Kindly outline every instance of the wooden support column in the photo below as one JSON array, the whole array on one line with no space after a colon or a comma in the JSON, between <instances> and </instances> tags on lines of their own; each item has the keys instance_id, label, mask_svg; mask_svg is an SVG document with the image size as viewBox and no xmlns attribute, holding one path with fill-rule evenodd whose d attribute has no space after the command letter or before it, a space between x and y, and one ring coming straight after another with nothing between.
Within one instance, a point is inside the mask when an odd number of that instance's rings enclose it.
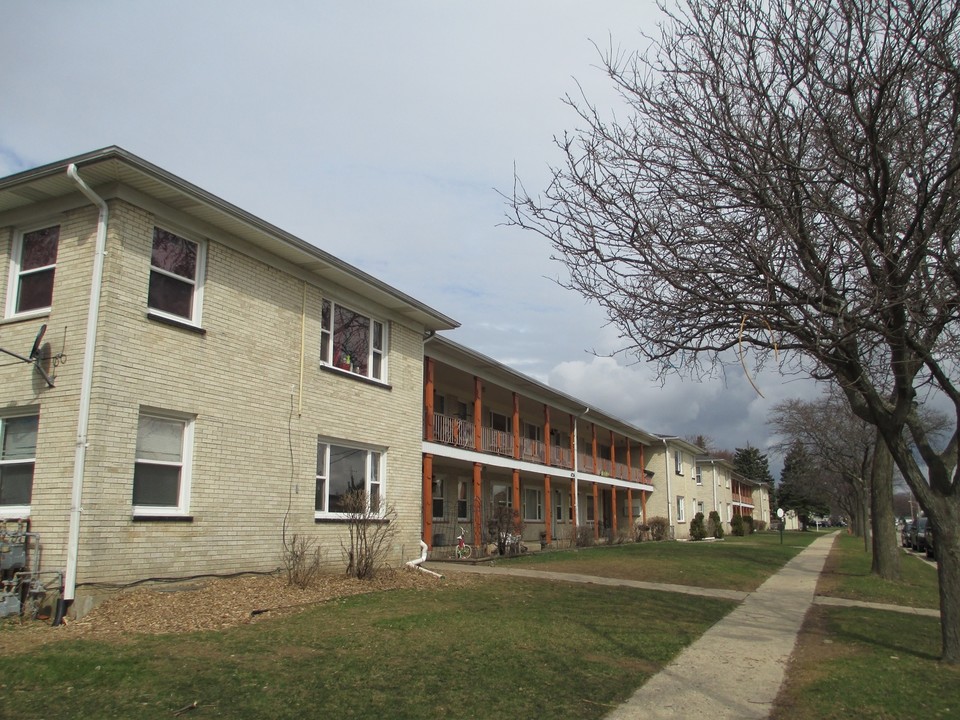
<instances>
[{"instance_id":1,"label":"wooden support column","mask_svg":"<svg viewBox=\"0 0 960 720\"><path fill-rule=\"evenodd\" d=\"M647 525L647 514L646 507L647 491L641 491L641 506L642 524Z\"/></svg>"},{"instance_id":2,"label":"wooden support column","mask_svg":"<svg viewBox=\"0 0 960 720\"><path fill-rule=\"evenodd\" d=\"M516 513L521 513L520 494L520 473L519 469L514 469L512 473L512 486L513 508Z\"/></svg>"},{"instance_id":3,"label":"wooden support column","mask_svg":"<svg viewBox=\"0 0 960 720\"><path fill-rule=\"evenodd\" d=\"M595 423L591 423L591 433L592 437L591 442L591 450L593 469L593 475L599 474L597 451L597 431ZM596 522L597 510L595 505L595 520Z\"/></svg>"},{"instance_id":4,"label":"wooden support column","mask_svg":"<svg viewBox=\"0 0 960 720\"><path fill-rule=\"evenodd\" d=\"M551 491L551 478L548 474L544 476L545 510L545 523L546 541L549 545L552 541L552 525L553 515Z\"/></svg>"},{"instance_id":5,"label":"wooden support column","mask_svg":"<svg viewBox=\"0 0 960 720\"><path fill-rule=\"evenodd\" d=\"M519 400L519 396L517 392L512 392L513 416L512 424L513 434L513 455L514 459L520 459L521 455L520 441L521 437L520 419Z\"/></svg>"},{"instance_id":6,"label":"wooden support column","mask_svg":"<svg viewBox=\"0 0 960 720\"><path fill-rule=\"evenodd\" d=\"M611 486L611 525L612 535L615 539L617 535L618 526L617 513L617 501L616 486Z\"/></svg>"},{"instance_id":7,"label":"wooden support column","mask_svg":"<svg viewBox=\"0 0 960 720\"><path fill-rule=\"evenodd\" d=\"M429 454L424 454L422 460L422 539L428 546L428 548L432 548L432 486L433 472L432 468L433 456Z\"/></svg>"},{"instance_id":8,"label":"wooden support column","mask_svg":"<svg viewBox=\"0 0 960 720\"><path fill-rule=\"evenodd\" d=\"M600 517L598 497L598 484L594 481L592 484L592 490L594 513L594 529L595 541L599 540L599 517ZM596 459L596 455L594 453L594 459Z\"/></svg>"},{"instance_id":9,"label":"wooden support column","mask_svg":"<svg viewBox=\"0 0 960 720\"><path fill-rule=\"evenodd\" d=\"M474 449L478 451L482 450L482 383L479 377L474 377Z\"/></svg>"},{"instance_id":10,"label":"wooden support column","mask_svg":"<svg viewBox=\"0 0 960 720\"><path fill-rule=\"evenodd\" d=\"M432 442L435 438L435 419L434 415L435 411L434 401L435 387L434 377L435 369L435 362L433 358L426 357L425 362L424 393L424 439Z\"/></svg>"},{"instance_id":11,"label":"wooden support column","mask_svg":"<svg viewBox=\"0 0 960 720\"><path fill-rule=\"evenodd\" d=\"M482 553L483 542L482 535L482 465L479 463L474 463L473 468L473 540L474 550L479 553Z\"/></svg>"},{"instance_id":12,"label":"wooden support column","mask_svg":"<svg viewBox=\"0 0 960 720\"><path fill-rule=\"evenodd\" d=\"M628 488L627 493L627 507L628 509L627 514L629 521L629 531L632 537L635 533L634 527L635 525L635 519L633 515L633 492L632 488Z\"/></svg>"}]
</instances>

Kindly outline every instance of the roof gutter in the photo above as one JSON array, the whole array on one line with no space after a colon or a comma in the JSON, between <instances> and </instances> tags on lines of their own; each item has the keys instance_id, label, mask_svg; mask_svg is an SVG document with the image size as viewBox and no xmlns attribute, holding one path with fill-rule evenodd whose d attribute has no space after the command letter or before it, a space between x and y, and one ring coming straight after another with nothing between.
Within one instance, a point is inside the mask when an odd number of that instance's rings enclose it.
<instances>
[{"instance_id":1,"label":"roof gutter","mask_svg":"<svg viewBox=\"0 0 960 720\"><path fill-rule=\"evenodd\" d=\"M67 174L90 201L99 208L94 261L84 345L76 442L64 585L63 601L71 604L75 597L81 519L82 515L82 498L92 390L94 359L102 286L108 216L108 205L80 178L75 162L67 166Z\"/></svg>"}]
</instances>

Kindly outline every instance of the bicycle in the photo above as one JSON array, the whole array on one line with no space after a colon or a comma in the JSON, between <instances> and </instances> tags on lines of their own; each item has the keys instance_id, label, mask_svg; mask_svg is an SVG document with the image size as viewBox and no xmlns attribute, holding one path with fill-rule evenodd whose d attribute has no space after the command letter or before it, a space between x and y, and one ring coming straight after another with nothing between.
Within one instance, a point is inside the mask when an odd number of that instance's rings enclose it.
<instances>
[{"instance_id":1,"label":"bicycle","mask_svg":"<svg viewBox=\"0 0 960 720\"><path fill-rule=\"evenodd\" d=\"M471 546L466 544L464 540L465 530L461 527L459 527L459 534L457 537L457 545L455 549L455 557L458 559L467 559L471 556L472 552Z\"/></svg>"}]
</instances>

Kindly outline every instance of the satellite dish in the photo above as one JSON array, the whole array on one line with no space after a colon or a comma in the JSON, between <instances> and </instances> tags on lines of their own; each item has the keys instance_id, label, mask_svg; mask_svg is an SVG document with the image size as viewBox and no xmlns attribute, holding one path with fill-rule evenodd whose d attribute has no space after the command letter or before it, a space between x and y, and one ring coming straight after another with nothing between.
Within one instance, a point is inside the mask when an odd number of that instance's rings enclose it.
<instances>
[{"instance_id":1,"label":"satellite dish","mask_svg":"<svg viewBox=\"0 0 960 720\"><path fill-rule=\"evenodd\" d=\"M36 337L28 358L17 353L0 347L0 352L7 354L28 364L32 364L38 373L42 376L49 387L54 387L54 381L41 365L40 349L43 336L46 330L46 324L41 326Z\"/></svg>"},{"instance_id":2,"label":"satellite dish","mask_svg":"<svg viewBox=\"0 0 960 720\"><path fill-rule=\"evenodd\" d=\"M41 342L47 327L44 323L40 328L33 344L29 357L29 361L37 361L38 359Z\"/></svg>"}]
</instances>

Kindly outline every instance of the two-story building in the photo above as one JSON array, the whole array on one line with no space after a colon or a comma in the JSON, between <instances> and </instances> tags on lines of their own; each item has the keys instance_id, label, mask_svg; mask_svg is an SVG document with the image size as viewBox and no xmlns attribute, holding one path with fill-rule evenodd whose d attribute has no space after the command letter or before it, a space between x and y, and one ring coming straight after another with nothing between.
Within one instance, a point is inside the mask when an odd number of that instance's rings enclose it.
<instances>
[{"instance_id":1,"label":"two-story building","mask_svg":"<svg viewBox=\"0 0 960 720\"><path fill-rule=\"evenodd\" d=\"M374 514L390 506L396 513L395 562L418 556L421 532L422 410L425 336L458 326L452 319L306 242L115 146L0 179L0 297L4 302L0 342L0 520L28 529L43 568L62 569L65 600L82 614L98 590L153 578L176 578L278 568L284 532L314 538L328 562L340 557L345 533L345 498L352 489L364 489Z\"/></svg>"},{"instance_id":2,"label":"two-story building","mask_svg":"<svg viewBox=\"0 0 960 720\"><path fill-rule=\"evenodd\" d=\"M634 524L647 516L649 500L656 494L645 469L648 450L656 438L644 431L448 339L435 335L425 343L423 422L423 534L434 553L445 553L461 532L478 549L496 541L492 524L499 508L515 511L525 542L557 546L577 543L577 532L587 532L587 540L616 540L634 537Z\"/></svg>"}]
</instances>

